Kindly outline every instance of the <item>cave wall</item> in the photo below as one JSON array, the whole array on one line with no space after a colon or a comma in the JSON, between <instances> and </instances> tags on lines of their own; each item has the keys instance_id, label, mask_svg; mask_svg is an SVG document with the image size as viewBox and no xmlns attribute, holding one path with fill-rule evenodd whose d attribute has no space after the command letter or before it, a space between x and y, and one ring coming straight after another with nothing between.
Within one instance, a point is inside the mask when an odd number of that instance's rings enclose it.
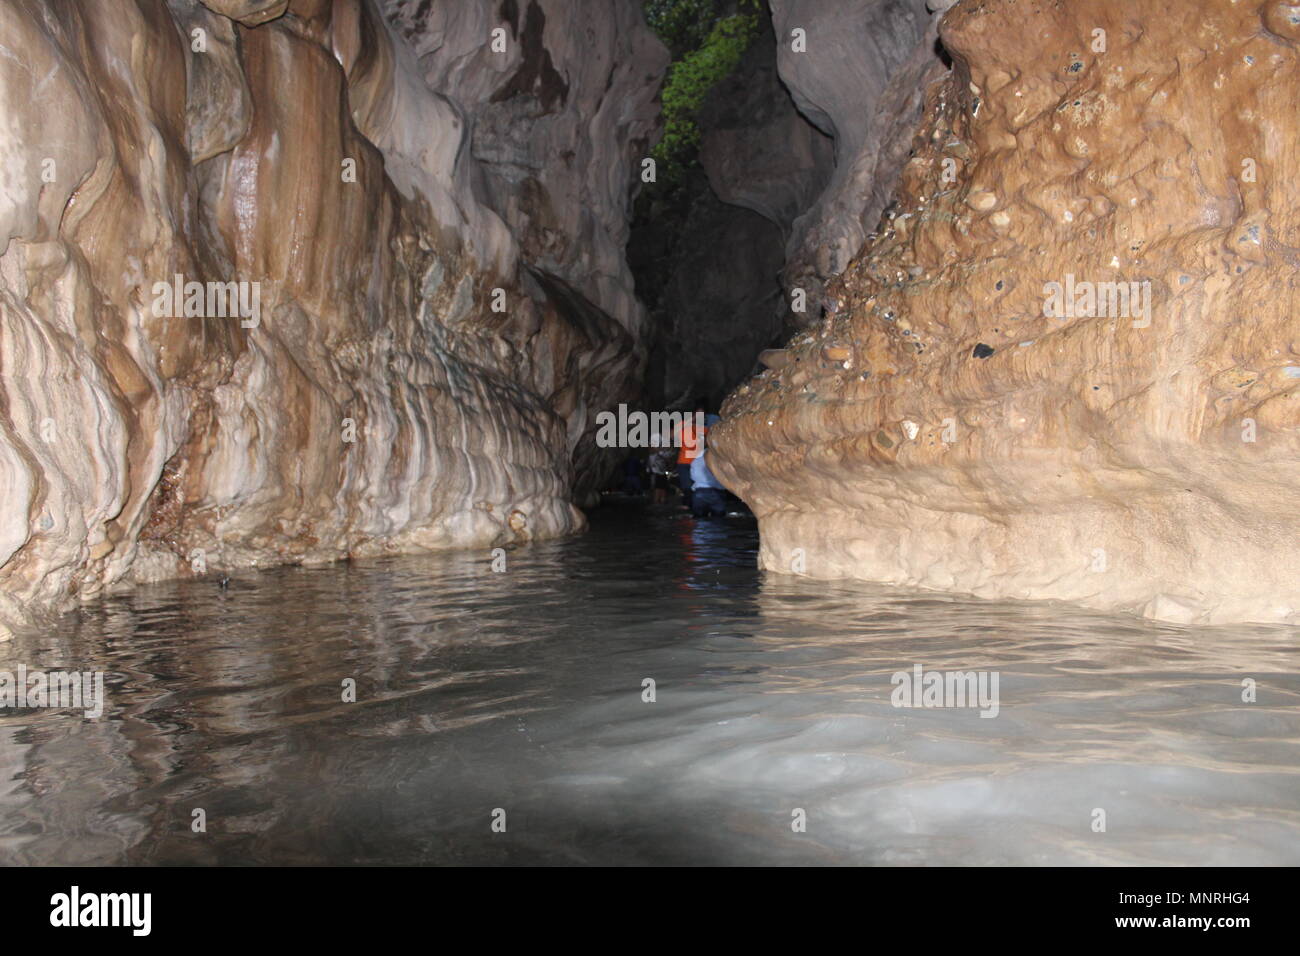
<instances>
[{"instance_id":1,"label":"cave wall","mask_svg":"<svg viewBox=\"0 0 1300 956\"><path fill-rule=\"evenodd\" d=\"M820 317L826 282L840 273L876 227L909 149L925 87L947 69L935 47L937 20L923 0L774 0L764 14L763 29L734 71L710 92L699 114L699 165L708 179L688 181L689 210L681 222L639 222L632 243L632 261L667 260L638 270L652 307L656 335L648 381L648 401L673 407L689 403L697 393L719 398L751 373L758 353Z\"/></svg>"},{"instance_id":2,"label":"cave wall","mask_svg":"<svg viewBox=\"0 0 1300 956\"><path fill-rule=\"evenodd\" d=\"M82 4L0 3L0 41L15 54L0 59L0 163L0 484L8 503L0 527L0 618L15 618L120 584L203 570L517 541L574 532L584 521L569 499L583 479L588 410L616 400L637 368L642 324L615 252L626 230L633 176L617 187L630 155L650 136L666 54L641 23L635 0L602 5L602 17L573 6L550 7L540 48L523 6L456 3L486 47L490 29L503 24L510 38L493 77L501 110L552 95L548 63L571 84L547 143L578 185L541 175L529 205L503 207L472 141L485 91L430 83L429 67L398 31L449 6L393 4L384 12L367 0L125 0ZM159 314L157 287L180 273L184 281L257 283L257 318ZM604 184L577 219L541 214L595 179ZM557 40L600 26L605 69L592 65L593 48ZM565 135L588 147L565 160Z\"/></svg>"},{"instance_id":3,"label":"cave wall","mask_svg":"<svg viewBox=\"0 0 1300 956\"><path fill-rule=\"evenodd\" d=\"M617 453L598 449L594 442L596 413L639 396L644 377L649 329L626 256L633 190L660 123L657 97L669 54L645 25L638 0L622 0L595 8L567 0L469 0L431 4L425 0L384 0L385 14L416 55L425 85L457 103L471 128L465 144L475 161L474 196L506 221L530 276L539 280L547 305L556 311L547 320L565 325L569 334L586 340L585 347L570 349L571 368L556 370L555 381L542 384L547 402L567 420L567 440L575 458L575 498L589 502ZM513 41L503 54L482 41L491 29L504 24Z\"/></svg>"},{"instance_id":4,"label":"cave wall","mask_svg":"<svg viewBox=\"0 0 1300 956\"><path fill-rule=\"evenodd\" d=\"M724 203L750 209L780 229L782 246L790 238L795 221L815 204L834 176L834 141L801 113L781 77L779 63L781 42L768 19L736 69L711 90L702 107L698 121L701 132L699 162L716 197Z\"/></svg>"},{"instance_id":5,"label":"cave wall","mask_svg":"<svg viewBox=\"0 0 1300 956\"><path fill-rule=\"evenodd\" d=\"M1279 2L1045 2L965 0L945 13L939 33L955 64L951 75L931 87L886 227L828 287L826 318L793 341L780 363L734 393L710 437L716 474L750 503L761 521L763 566L822 577L845 576L1002 598L1062 599L1184 622L1296 621L1300 610L1300 430L1300 357L1296 305L1300 226L1294 127L1300 11ZM1106 283L1106 306L1077 286L1069 310L1053 299L1071 282Z\"/></svg>"},{"instance_id":6,"label":"cave wall","mask_svg":"<svg viewBox=\"0 0 1300 956\"><path fill-rule=\"evenodd\" d=\"M807 326L818 320L826 283L843 270L875 230L902 168L920 112L925 88L947 70L936 48L937 6L924 0L847 0L830 4L815 0L770 0L780 77L801 114L834 143L833 172L818 195L803 207L787 233L786 262L781 278L788 295L798 288L805 292L810 306L789 316L792 325ZM803 48L796 48L795 30L802 31Z\"/></svg>"},{"instance_id":7,"label":"cave wall","mask_svg":"<svg viewBox=\"0 0 1300 956\"><path fill-rule=\"evenodd\" d=\"M830 141L798 113L778 77L774 36L767 21L733 72L711 89L697 117L700 134L699 165L689 169L674 208L652 208L637 224L628 253L641 279L641 291L651 306L655 333L646 390L651 407L690 407L698 396L717 402L752 372L757 354L782 337L787 311L781 293L780 275L784 264L784 247L794 219L816 198L829 180L832 162Z\"/></svg>"},{"instance_id":8,"label":"cave wall","mask_svg":"<svg viewBox=\"0 0 1300 956\"><path fill-rule=\"evenodd\" d=\"M783 306L778 278L783 261L781 234L776 225L749 209L720 202L700 173L693 186L693 197L679 236L671 236L667 271L654 312L660 326L647 378L648 400L654 408L691 408L696 398L706 398L715 409L725 395L752 373L757 353L781 336Z\"/></svg>"}]
</instances>

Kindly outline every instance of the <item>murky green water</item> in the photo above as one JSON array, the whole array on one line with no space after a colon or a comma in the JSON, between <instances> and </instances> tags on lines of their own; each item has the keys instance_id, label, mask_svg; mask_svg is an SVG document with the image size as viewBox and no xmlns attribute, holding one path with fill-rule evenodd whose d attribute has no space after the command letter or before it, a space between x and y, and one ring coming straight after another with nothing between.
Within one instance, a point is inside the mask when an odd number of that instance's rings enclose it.
<instances>
[{"instance_id":1,"label":"murky green water","mask_svg":"<svg viewBox=\"0 0 1300 956\"><path fill-rule=\"evenodd\" d=\"M242 574L224 591L211 582L173 582L87 607L52 628L0 643L0 668L103 669L108 703L99 721L69 711L0 709L0 858L6 863L1127 863L1300 864L1300 641L1292 628L1183 629L1052 605L999 603L764 575L755 571L756 529L744 518L712 523L630 509L605 509L586 537L509 552L506 573L494 573L487 552ZM997 672L1000 710L991 720L972 707L900 708L891 705L891 675L915 668ZM1258 702L1242 703L1244 677L1257 680ZM356 680L356 703L341 699L347 678ZM195 809L206 814L206 833L192 831Z\"/></svg>"}]
</instances>

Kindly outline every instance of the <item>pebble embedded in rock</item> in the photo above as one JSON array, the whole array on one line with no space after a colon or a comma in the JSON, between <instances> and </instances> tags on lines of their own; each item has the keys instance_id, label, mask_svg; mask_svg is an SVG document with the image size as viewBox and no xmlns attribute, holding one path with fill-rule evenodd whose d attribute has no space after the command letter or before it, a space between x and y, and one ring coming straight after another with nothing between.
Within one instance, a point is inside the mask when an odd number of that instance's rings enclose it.
<instances>
[{"instance_id":1,"label":"pebble embedded in rock","mask_svg":"<svg viewBox=\"0 0 1300 956\"><path fill-rule=\"evenodd\" d=\"M787 367L792 362L792 357L789 351L785 349L768 349L760 353L758 357L759 361L767 368L778 371Z\"/></svg>"}]
</instances>

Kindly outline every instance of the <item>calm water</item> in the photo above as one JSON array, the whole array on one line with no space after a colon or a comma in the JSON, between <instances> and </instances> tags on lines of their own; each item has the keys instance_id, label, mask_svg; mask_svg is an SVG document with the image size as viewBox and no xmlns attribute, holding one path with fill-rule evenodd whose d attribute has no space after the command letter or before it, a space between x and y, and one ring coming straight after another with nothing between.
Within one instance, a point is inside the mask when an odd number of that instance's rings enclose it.
<instances>
[{"instance_id":1,"label":"calm water","mask_svg":"<svg viewBox=\"0 0 1300 956\"><path fill-rule=\"evenodd\" d=\"M1300 643L1293 628L1184 629L1053 605L998 603L759 574L753 522L704 523L617 507L599 512L587 537L510 551L506 573L494 573L486 552L240 574L227 591L199 580L160 585L87 607L51 628L0 642L0 668L104 669L109 703L101 720L53 710L0 711L0 860L8 864L473 863L1139 863L1300 864ZM968 708L904 709L890 705L892 673L924 668L998 672L1001 712L991 720ZM1242 677L1258 681L1258 703L1241 702ZM206 811L207 833L191 832L193 809ZM341 701L343 679L356 679L357 702ZM1106 833L1093 832L1094 808L1106 810ZM492 832L495 809L505 810L506 833ZM806 813L806 833L792 832L794 810ZM643 702L643 679L655 680L655 702Z\"/></svg>"}]
</instances>

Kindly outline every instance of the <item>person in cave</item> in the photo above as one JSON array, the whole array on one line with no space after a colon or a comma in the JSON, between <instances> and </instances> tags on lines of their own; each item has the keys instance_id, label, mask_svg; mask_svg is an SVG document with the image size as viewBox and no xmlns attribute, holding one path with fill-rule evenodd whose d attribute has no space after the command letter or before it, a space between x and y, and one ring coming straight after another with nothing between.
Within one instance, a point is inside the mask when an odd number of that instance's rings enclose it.
<instances>
[{"instance_id":1,"label":"person in cave","mask_svg":"<svg viewBox=\"0 0 1300 956\"><path fill-rule=\"evenodd\" d=\"M706 415L707 409L707 398L698 398L694 405L693 413L686 417L678 429L677 442L679 449L677 464L679 484L683 499L682 504L688 510L692 509L693 495L692 464L702 450L704 438L708 430L707 425L697 425L697 417Z\"/></svg>"},{"instance_id":2,"label":"person in cave","mask_svg":"<svg viewBox=\"0 0 1300 956\"><path fill-rule=\"evenodd\" d=\"M674 467L674 457L671 445L671 435L665 431L660 446L650 454L647 465L652 491L652 503L658 505L666 503L670 487L669 479Z\"/></svg>"},{"instance_id":3,"label":"person in cave","mask_svg":"<svg viewBox=\"0 0 1300 956\"><path fill-rule=\"evenodd\" d=\"M719 517L725 516L727 512L726 492L708 467L705 439L701 436L699 452L691 463L691 474L693 489L692 513L698 518Z\"/></svg>"}]
</instances>

